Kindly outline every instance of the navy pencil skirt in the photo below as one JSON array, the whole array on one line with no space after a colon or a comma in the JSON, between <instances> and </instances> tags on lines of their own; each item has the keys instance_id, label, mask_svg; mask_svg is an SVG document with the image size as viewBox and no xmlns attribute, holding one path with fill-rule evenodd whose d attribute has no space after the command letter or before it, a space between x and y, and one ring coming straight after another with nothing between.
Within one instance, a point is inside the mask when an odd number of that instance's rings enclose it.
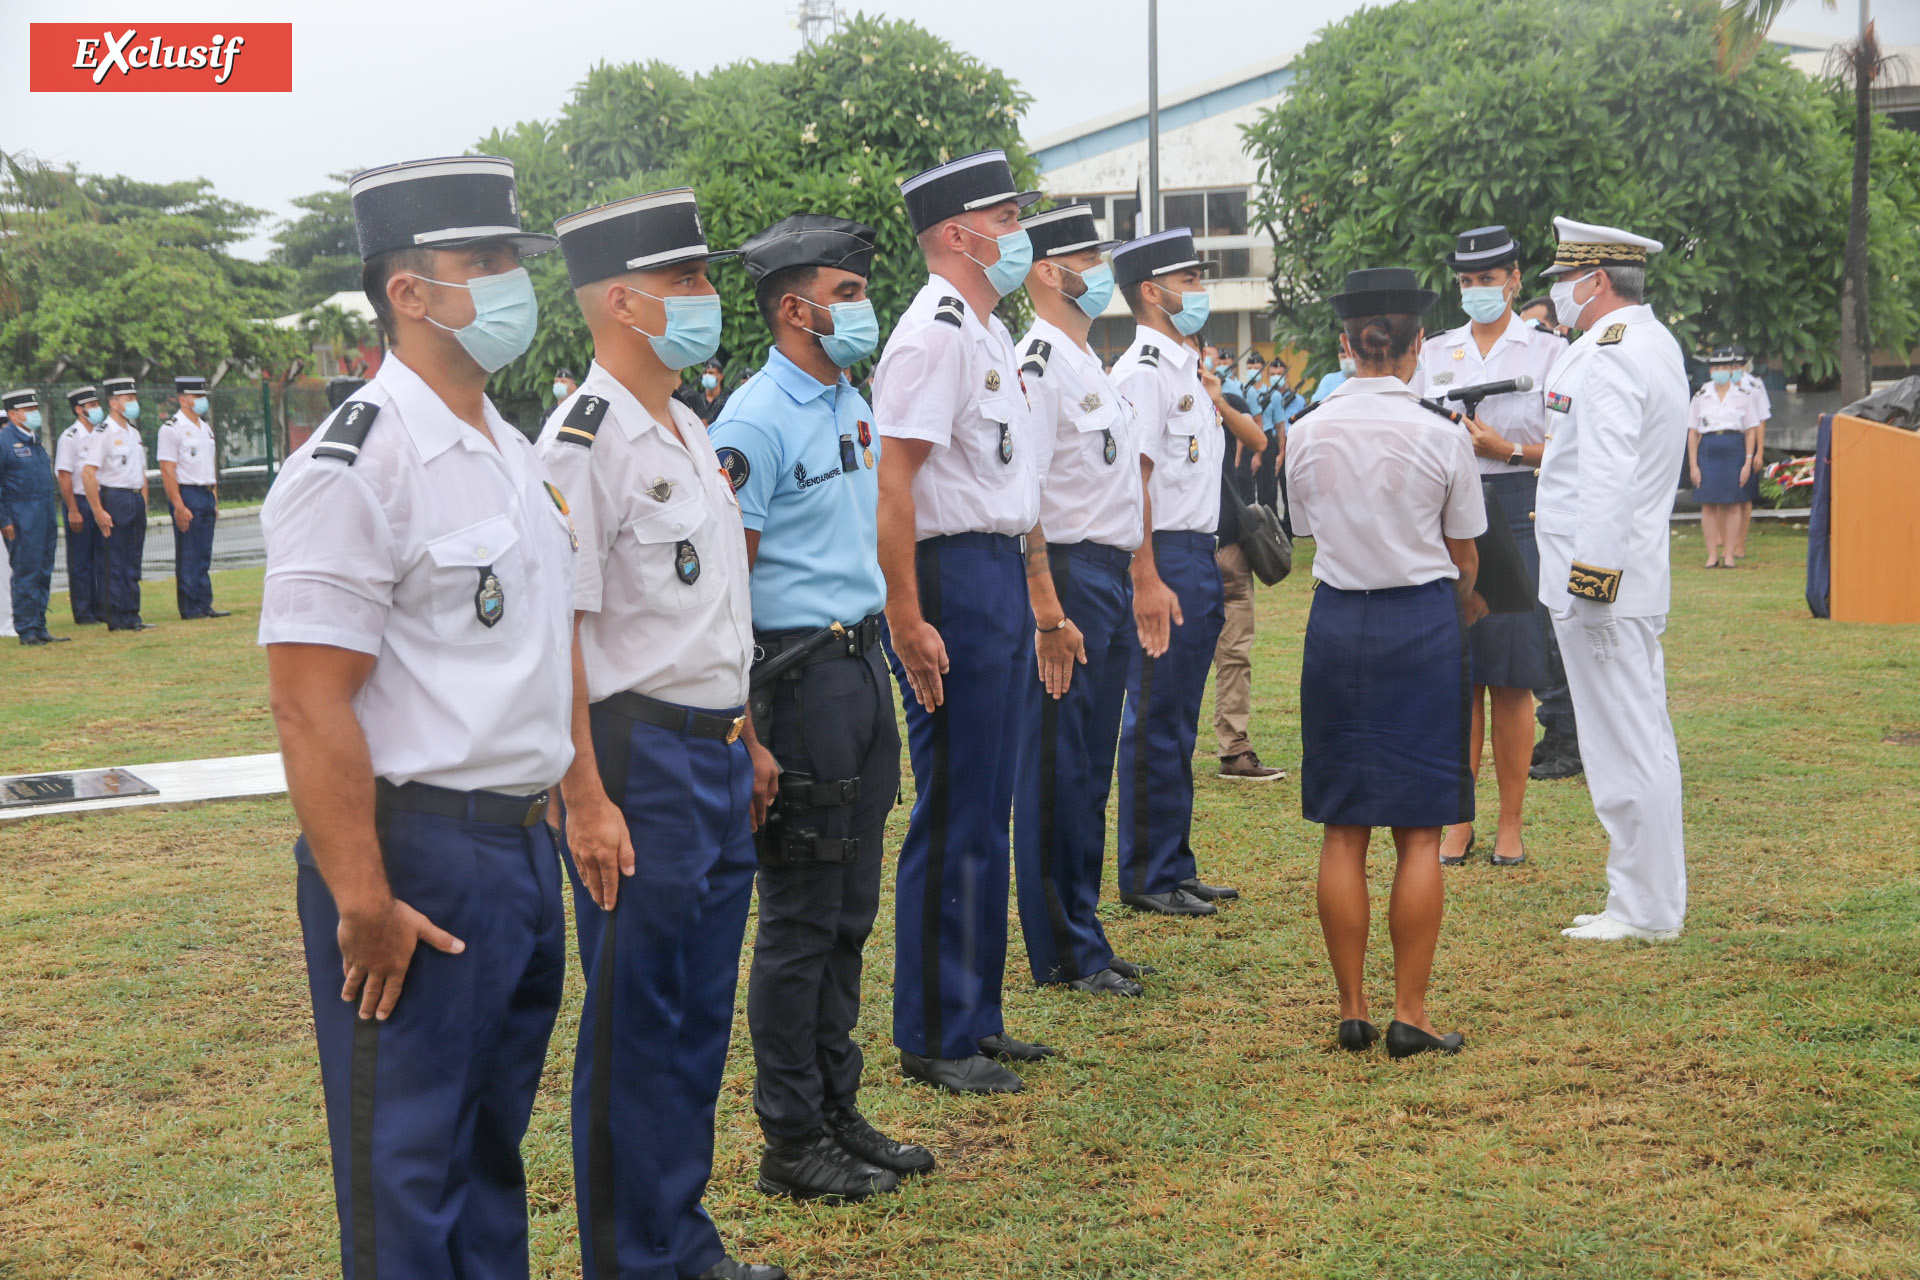
<instances>
[{"instance_id":1,"label":"navy pencil skirt","mask_svg":"<svg viewBox=\"0 0 1920 1280\"><path fill-rule=\"evenodd\" d=\"M1706 433L1701 436L1697 450L1697 458L1701 479L1695 490L1696 500L1702 504L1735 504L1745 501L1739 473L1747 455L1745 437L1742 431L1728 430Z\"/></svg>"},{"instance_id":2,"label":"navy pencil skirt","mask_svg":"<svg viewBox=\"0 0 1920 1280\"><path fill-rule=\"evenodd\" d=\"M1304 818L1323 824L1425 828L1469 821L1474 817L1474 785L1469 765L1470 659L1463 619L1451 579L1441 579L1418 586L1372 591L1344 591L1316 582L1304 646L1300 700L1302 741L1301 789Z\"/></svg>"},{"instance_id":3,"label":"navy pencil skirt","mask_svg":"<svg viewBox=\"0 0 1920 1280\"><path fill-rule=\"evenodd\" d=\"M1549 622L1546 608L1537 602L1525 613L1489 613L1468 629L1473 685L1533 689L1548 685ZM1538 481L1531 470L1483 475L1482 480L1497 495L1529 582L1538 581L1539 563L1533 516Z\"/></svg>"}]
</instances>

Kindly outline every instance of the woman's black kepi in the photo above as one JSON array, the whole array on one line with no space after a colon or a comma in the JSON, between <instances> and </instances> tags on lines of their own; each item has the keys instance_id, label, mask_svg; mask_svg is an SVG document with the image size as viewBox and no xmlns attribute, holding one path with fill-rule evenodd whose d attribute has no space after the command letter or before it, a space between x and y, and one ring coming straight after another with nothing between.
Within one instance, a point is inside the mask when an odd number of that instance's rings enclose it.
<instances>
[{"instance_id":1,"label":"woman's black kepi","mask_svg":"<svg viewBox=\"0 0 1920 1280\"><path fill-rule=\"evenodd\" d=\"M1017 190L1005 152L997 149L975 153L926 170L899 183L915 235L960 214L1013 200L1023 209L1039 199L1041 192Z\"/></svg>"},{"instance_id":2,"label":"woman's black kepi","mask_svg":"<svg viewBox=\"0 0 1920 1280\"><path fill-rule=\"evenodd\" d=\"M1519 248L1506 228L1500 224L1472 229L1457 234L1455 249L1445 257L1446 266L1457 272L1479 271L1518 262Z\"/></svg>"},{"instance_id":3,"label":"woman's black kepi","mask_svg":"<svg viewBox=\"0 0 1920 1280\"><path fill-rule=\"evenodd\" d=\"M560 217L555 223L572 287L577 288L632 271L651 270L695 260L714 262L736 256L737 250L711 251L706 242L693 189L677 188L631 197Z\"/></svg>"},{"instance_id":4,"label":"woman's black kepi","mask_svg":"<svg viewBox=\"0 0 1920 1280\"><path fill-rule=\"evenodd\" d=\"M509 160L483 155L409 161L357 173L348 184L361 260L366 261L379 254L401 249L450 249L497 239L511 242L523 257L550 251L556 243L553 237L521 230L513 164Z\"/></svg>"},{"instance_id":5,"label":"woman's black kepi","mask_svg":"<svg viewBox=\"0 0 1920 1280\"><path fill-rule=\"evenodd\" d=\"M1329 301L1337 317L1343 320L1356 317L1396 314L1422 315L1438 303L1438 292L1420 287L1414 272L1404 268L1375 268L1351 271L1346 274L1343 291L1332 296Z\"/></svg>"}]
</instances>

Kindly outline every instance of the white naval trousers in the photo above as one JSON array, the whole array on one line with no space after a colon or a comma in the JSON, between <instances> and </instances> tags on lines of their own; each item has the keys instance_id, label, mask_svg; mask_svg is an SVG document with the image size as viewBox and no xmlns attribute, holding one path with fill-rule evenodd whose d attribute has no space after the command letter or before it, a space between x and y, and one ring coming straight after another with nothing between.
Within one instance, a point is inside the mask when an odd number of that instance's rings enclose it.
<instances>
[{"instance_id":1,"label":"white naval trousers","mask_svg":"<svg viewBox=\"0 0 1920 1280\"><path fill-rule=\"evenodd\" d=\"M1574 705L1581 756L1595 813L1609 836L1607 914L1625 923L1650 930L1680 929L1686 912L1686 887L1681 776L1674 731L1667 706L1662 643L1666 615L1615 618L1621 640L1610 661L1597 661L1578 615L1552 616Z\"/></svg>"}]
</instances>

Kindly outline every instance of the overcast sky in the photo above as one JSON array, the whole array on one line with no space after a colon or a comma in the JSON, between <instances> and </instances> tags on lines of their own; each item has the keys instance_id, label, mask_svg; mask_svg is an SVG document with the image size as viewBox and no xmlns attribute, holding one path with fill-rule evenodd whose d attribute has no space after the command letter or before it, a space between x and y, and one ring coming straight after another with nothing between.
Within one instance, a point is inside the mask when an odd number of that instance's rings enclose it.
<instances>
[{"instance_id":1,"label":"overcast sky","mask_svg":"<svg viewBox=\"0 0 1920 1280\"><path fill-rule=\"evenodd\" d=\"M591 64L659 58L696 72L740 59L785 60L800 46L791 0L394 0L142 1L100 15L151 22L235 19L294 22L294 91L289 94L29 94L27 87L27 23L81 20L73 0L2 0L5 79L0 91L0 147L62 164L156 181L205 176L229 197L285 215L289 198L323 188L332 172L402 159L463 152L497 125L554 116ZM1145 0L888 0L863 6L850 0L844 6L910 19L1012 75L1036 98L1024 125L1030 139L1145 99ZM1160 80L1163 93L1296 49L1324 25L1364 6L1356 0L1172 0L1161 7ZM1816 0L1797 0L1778 25L1846 36L1857 11L1850 1L1832 15ZM1882 38L1889 43L1920 43L1920 5L1910 0L1876 0ZM242 248L257 255L268 246L263 235Z\"/></svg>"}]
</instances>

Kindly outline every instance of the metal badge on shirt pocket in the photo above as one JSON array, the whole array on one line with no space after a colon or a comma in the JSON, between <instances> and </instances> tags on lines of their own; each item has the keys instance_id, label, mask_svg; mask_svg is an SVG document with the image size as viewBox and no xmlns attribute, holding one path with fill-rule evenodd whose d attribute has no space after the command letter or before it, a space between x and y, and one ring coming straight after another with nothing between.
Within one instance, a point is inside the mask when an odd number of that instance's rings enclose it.
<instances>
[{"instance_id":1,"label":"metal badge on shirt pocket","mask_svg":"<svg viewBox=\"0 0 1920 1280\"><path fill-rule=\"evenodd\" d=\"M476 615L481 624L491 629L503 619L505 602L503 585L493 571L493 565L479 566L479 582L474 599Z\"/></svg>"},{"instance_id":2,"label":"metal badge on shirt pocket","mask_svg":"<svg viewBox=\"0 0 1920 1280\"><path fill-rule=\"evenodd\" d=\"M1197 435L1189 438L1188 458L1190 463L1195 463L1199 460L1200 454L1198 439Z\"/></svg>"},{"instance_id":3,"label":"metal badge on shirt pocket","mask_svg":"<svg viewBox=\"0 0 1920 1280\"><path fill-rule=\"evenodd\" d=\"M674 566L677 577L688 586L694 585L700 577L701 563L696 549L690 540L683 540L676 544Z\"/></svg>"}]
</instances>

